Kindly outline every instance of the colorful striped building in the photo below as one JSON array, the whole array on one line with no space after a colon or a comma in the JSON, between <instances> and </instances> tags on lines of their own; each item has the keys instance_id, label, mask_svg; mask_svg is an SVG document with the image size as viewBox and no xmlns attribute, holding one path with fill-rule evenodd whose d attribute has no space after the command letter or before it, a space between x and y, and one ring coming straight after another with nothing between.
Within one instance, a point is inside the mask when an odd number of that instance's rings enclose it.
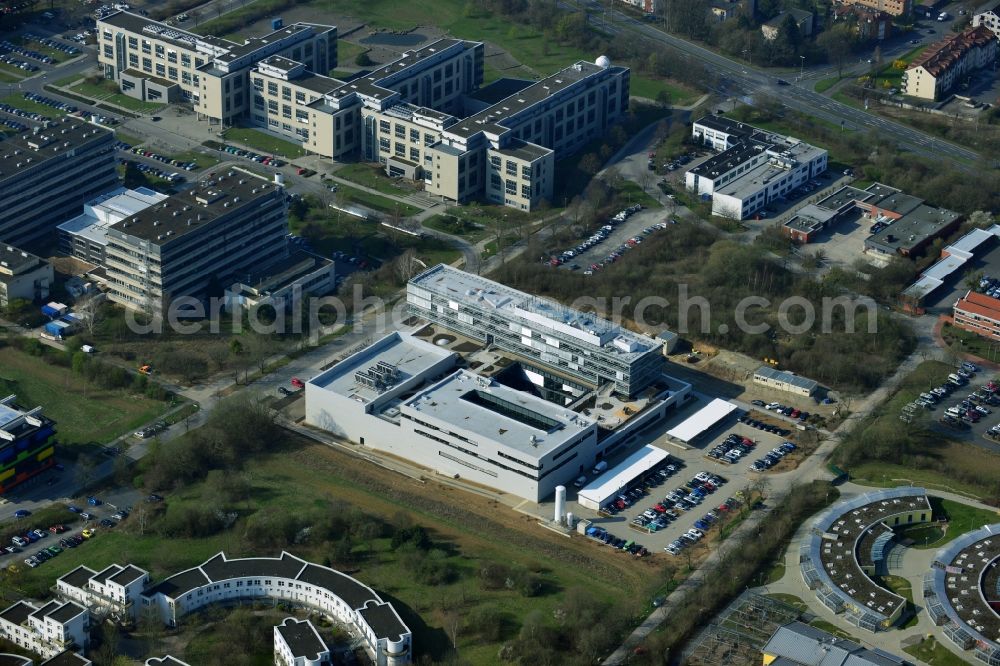
<instances>
[{"instance_id":1,"label":"colorful striped building","mask_svg":"<svg viewBox=\"0 0 1000 666\"><path fill-rule=\"evenodd\" d=\"M19 484L54 465L54 445L55 423L41 414L41 406L27 411L18 408L14 402L16 395L11 395L0 400L0 493L4 493Z\"/></svg>"}]
</instances>

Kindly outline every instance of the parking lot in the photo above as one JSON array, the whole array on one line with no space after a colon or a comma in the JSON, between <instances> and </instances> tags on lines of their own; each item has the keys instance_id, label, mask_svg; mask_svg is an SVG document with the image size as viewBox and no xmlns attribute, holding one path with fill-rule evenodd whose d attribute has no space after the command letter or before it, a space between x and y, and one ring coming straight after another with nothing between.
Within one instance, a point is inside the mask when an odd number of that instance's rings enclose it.
<instances>
[{"instance_id":1,"label":"parking lot","mask_svg":"<svg viewBox=\"0 0 1000 666\"><path fill-rule=\"evenodd\" d=\"M754 461L798 434L783 418L773 414L757 414L757 420L785 425L785 434L770 432L739 421L737 414L709 433L708 437L694 446L686 448L669 443L663 433L689 416L703 401L697 401L692 407L683 409L660 425L652 445L666 450L671 458L662 465L673 464L677 469L664 478L655 479L640 491L625 508L601 514L576 502L575 488L568 488L566 509L576 517L588 520L616 538L634 542L655 555L670 556L663 550L692 529L713 510L716 514L704 532L710 539L718 530L717 525L725 520L729 508L720 511L727 499L743 502L736 494L758 484L770 474L789 470L795 463L779 463L772 472L757 473L750 470ZM721 484L712 483L715 489L705 488L703 497L692 506L677 507L678 501L667 500L668 496L685 486L695 491L691 484L701 472L722 478ZM707 454L725 442L731 435L752 440L752 450L734 460L717 460ZM670 509L676 516L667 515L663 527L657 526L654 531L633 522L649 510L659 517L663 513L654 507L659 504L663 509ZM553 510L552 501L521 509L549 518ZM797 451L788 458L800 458ZM684 498L690 496L691 492L683 491Z\"/></svg>"},{"instance_id":2,"label":"parking lot","mask_svg":"<svg viewBox=\"0 0 1000 666\"><path fill-rule=\"evenodd\" d=\"M632 212L621 211L616 217L609 220L591 236L581 239L579 244L548 260L551 265L570 270L580 270L587 274L600 270L608 264L628 260L627 251L642 243L646 237L667 231L672 222L660 209L643 209L637 205L632 207Z\"/></svg>"},{"instance_id":3,"label":"parking lot","mask_svg":"<svg viewBox=\"0 0 1000 666\"><path fill-rule=\"evenodd\" d=\"M952 376L960 379L951 379L937 386L930 386L914 401L904 406L899 418L906 426L918 422L925 412L929 412L934 428L950 437L995 451L1000 453L1000 382L995 382L988 374L969 362L962 367L956 368Z\"/></svg>"}]
</instances>

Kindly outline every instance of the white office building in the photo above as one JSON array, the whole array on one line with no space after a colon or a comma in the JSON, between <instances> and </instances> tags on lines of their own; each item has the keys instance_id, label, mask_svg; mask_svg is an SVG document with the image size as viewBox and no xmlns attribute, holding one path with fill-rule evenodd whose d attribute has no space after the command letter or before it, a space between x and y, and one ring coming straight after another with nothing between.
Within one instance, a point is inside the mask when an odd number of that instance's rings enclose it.
<instances>
[{"instance_id":1,"label":"white office building","mask_svg":"<svg viewBox=\"0 0 1000 666\"><path fill-rule=\"evenodd\" d=\"M84 204L82 213L58 226L60 251L98 266L104 265L108 228L114 224L140 212L153 205L167 199L168 195L143 187L132 189L120 187L101 195Z\"/></svg>"},{"instance_id":2,"label":"white office building","mask_svg":"<svg viewBox=\"0 0 1000 666\"><path fill-rule=\"evenodd\" d=\"M596 421L531 394L502 385L495 380L466 370L454 370L459 356L406 334L393 333L306 382L306 422L361 444L402 457L449 476L457 476L537 502L552 493L555 487L592 468L599 450Z\"/></svg>"},{"instance_id":3,"label":"white office building","mask_svg":"<svg viewBox=\"0 0 1000 666\"><path fill-rule=\"evenodd\" d=\"M628 396L636 394L660 378L663 363L662 341L634 332L594 315L569 308L553 301L524 293L488 279L440 263L409 280L407 288L407 302L413 314L439 325L523 359L529 378L539 386L581 381L592 387L611 385L617 393Z\"/></svg>"},{"instance_id":4,"label":"white office building","mask_svg":"<svg viewBox=\"0 0 1000 666\"><path fill-rule=\"evenodd\" d=\"M772 202L783 199L788 193L826 171L828 155L826 150L813 146L795 138L778 135L722 117L707 115L694 123L692 131L694 138L721 152L687 171L685 175L686 188L700 196L712 196L712 214L723 217L740 220L749 218Z\"/></svg>"}]
</instances>

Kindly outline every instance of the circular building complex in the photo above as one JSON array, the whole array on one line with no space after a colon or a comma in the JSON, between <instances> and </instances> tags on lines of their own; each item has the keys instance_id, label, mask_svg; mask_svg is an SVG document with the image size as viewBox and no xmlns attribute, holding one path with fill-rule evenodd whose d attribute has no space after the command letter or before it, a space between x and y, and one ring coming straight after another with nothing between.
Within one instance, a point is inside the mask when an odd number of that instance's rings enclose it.
<instances>
[{"instance_id":1,"label":"circular building complex","mask_svg":"<svg viewBox=\"0 0 1000 666\"><path fill-rule=\"evenodd\" d=\"M930 616L951 642L963 650L972 650L976 659L991 666L1000 666L1000 522L960 536L937 553L931 570L925 575L924 584L925 605Z\"/></svg>"},{"instance_id":2,"label":"circular building complex","mask_svg":"<svg viewBox=\"0 0 1000 666\"><path fill-rule=\"evenodd\" d=\"M931 521L932 509L924 488L900 487L865 494L835 505L818 517L800 547L800 568L803 579L821 602L836 613L844 613L847 620L859 627L873 632L889 628L899 619L906 606L906 600L877 582L880 576L886 574L886 558L893 544L896 528Z\"/></svg>"}]
</instances>

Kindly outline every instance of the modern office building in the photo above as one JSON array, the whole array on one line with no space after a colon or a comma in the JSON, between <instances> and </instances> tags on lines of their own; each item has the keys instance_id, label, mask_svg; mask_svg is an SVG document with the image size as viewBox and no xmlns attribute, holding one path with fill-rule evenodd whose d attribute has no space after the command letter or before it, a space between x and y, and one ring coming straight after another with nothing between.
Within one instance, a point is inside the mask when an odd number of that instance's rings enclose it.
<instances>
[{"instance_id":1,"label":"modern office building","mask_svg":"<svg viewBox=\"0 0 1000 666\"><path fill-rule=\"evenodd\" d=\"M594 63L580 61L538 82L525 82L488 105L473 97L483 82L484 43L450 39L438 40L373 71L344 82L326 75L336 66L336 28L298 23L240 45L216 38L197 36L124 11L99 20L100 58L107 77L117 81L124 92L144 100L190 102L201 118L226 125L242 119L300 144L306 151L332 159L355 156L384 165L388 174L422 181L427 192L458 202L479 198L523 210L533 210L552 197L554 160L575 151L604 132L628 111L629 71L602 56Z\"/></svg>"},{"instance_id":2,"label":"modern office building","mask_svg":"<svg viewBox=\"0 0 1000 666\"><path fill-rule=\"evenodd\" d=\"M944 636L960 650L970 652L963 654L965 663L973 663L971 657L988 666L994 666L1000 662L1000 523L994 523L957 536L936 553L932 565L925 575L923 585L924 607L933 623Z\"/></svg>"},{"instance_id":3,"label":"modern office building","mask_svg":"<svg viewBox=\"0 0 1000 666\"><path fill-rule=\"evenodd\" d=\"M192 297L203 301L210 296L222 297L224 289L248 272L287 256L287 212L283 188L247 171L236 168L198 182L195 186L131 215L107 228L106 268L110 299L126 307L161 315L173 300L182 297Z\"/></svg>"},{"instance_id":4,"label":"modern office building","mask_svg":"<svg viewBox=\"0 0 1000 666\"><path fill-rule=\"evenodd\" d=\"M997 34L985 25L968 29L961 33L950 35L926 49L911 62L902 76L902 92L907 95L930 100L940 100L947 96L964 77L976 70L992 66L996 62L999 44Z\"/></svg>"},{"instance_id":5,"label":"modern office building","mask_svg":"<svg viewBox=\"0 0 1000 666\"><path fill-rule=\"evenodd\" d=\"M6 244L0 244L0 307L7 307L11 301L19 299L36 302L48 298L50 288L54 279L53 267L46 261L28 252Z\"/></svg>"},{"instance_id":6,"label":"modern office building","mask_svg":"<svg viewBox=\"0 0 1000 666\"><path fill-rule=\"evenodd\" d=\"M884 586L880 578L895 539L894 529L930 522L934 512L924 489L910 486L870 492L839 503L818 516L800 546L800 570L804 581L823 604L836 613L844 613L845 619L862 629L874 632L888 629L900 619L907 604L905 598Z\"/></svg>"},{"instance_id":7,"label":"modern office building","mask_svg":"<svg viewBox=\"0 0 1000 666\"><path fill-rule=\"evenodd\" d=\"M536 502L551 494L557 486L575 478L592 467L599 453L597 421L525 391L504 385L493 378L458 369L459 355L407 334L392 333L306 382L306 422L355 442L407 459L443 474L464 478Z\"/></svg>"},{"instance_id":8,"label":"modern office building","mask_svg":"<svg viewBox=\"0 0 1000 666\"><path fill-rule=\"evenodd\" d=\"M440 263L412 278L407 285L407 302L412 313L431 322L497 348L524 360L531 367L532 381L539 385L565 377L595 387L610 385L617 393L627 396L637 394L659 378L663 367L662 341L631 331L597 316L572 309L550 300L530 295L490 280Z\"/></svg>"},{"instance_id":9,"label":"modern office building","mask_svg":"<svg viewBox=\"0 0 1000 666\"><path fill-rule=\"evenodd\" d=\"M278 310L291 311L305 298L326 295L335 289L335 265L332 260L301 250L294 250L284 257L258 268L248 269L237 281L227 288L224 295L226 311L240 308L250 310L268 305Z\"/></svg>"},{"instance_id":10,"label":"modern office building","mask_svg":"<svg viewBox=\"0 0 1000 666\"><path fill-rule=\"evenodd\" d=\"M299 620L289 617L284 620L282 624L274 626L274 650L276 666L323 666L330 663L330 651L312 623L308 620Z\"/></svg>"},{"instance_id":11,"label":"modern office building","mask_svg":"<svg viewBox=\"0 0 1000 666\"><path fill-rule=\"evenodd\" d=\"M145 101L160 102L190 102L200 118L227 125L248 112L251 102L249 71L258 62L274 55L284 56L300 62L313 71L325 73L337 67L336 27L306 23L282 26L279 19L273 24L274 30L265 36L248 38L241 44L215 37L198 35L125 11L119 11L98 20L98 61L106 77L117 82L125 94Z\"/></svg>"},{"instance_id":12,"label":"modern office building","mask_svg":"<svg viewBox=\"0 0 1000 666\"><path fill-rule=\"evenodd\" d=\"M0 493L4 493L33 476L46 470L54 464L54 443L50 441L55 433L55 425L53 421L43 416L41 406L24 412L14 402L16 396L11 395L0 399Z\"/></svg>"},{"instance_id":13,"label":"modern office building","mask_svg":"<svg viewBox=\"0 0 1000 666\"><path fill-rule=\"evenodd\" d=\"M39 606L31 602L22 600L17 602L0 612L0 637L25 649L49 659L66 651L83 651L89 646L89 613L87 609L72 601L50 601Z\"/></svg>"},{"instance_id":14,"label":"modern office building","mask_svg":"<svg viewBox=\"0 0 1000 666\"><path fill-rule=\"evenodd\" d=\"M132 189L118 187L89 201L84 204L82 213L64 222L57 227L59 234L59 250L65 254L102 267L106 261L107 231L110 226L155 204L167 199L168 195L143 187Z\"/></svg>"},{"instance_id":15,"label":"modern office building","mask_svg":"<svg viewBox=\"0 0 1000 666\"><path fill-rule=\"evenodd\" d=\"M711 196L713 215L740 220L749 218L772 202L780 199L796 188L826 171L828 155L826 150L810 145L795 138L778 135L723 117L709 115L694 122L692 130L693 137L705 145L711 146L721 152L686 172L685 179L686 189L702 196Z\"/></svg>"},{"instance_id":16,"label":"modern office building","mask_svg":"<svg viewBox=\"0 0 1000 666\"><path fill-rule=\"evenodd\" d=\"M114 188L118 182L113 146L114 134L96 125L67 117L10 137L0 143L0 200L3 204L3 213L0 217L0 242L25 247L33 243L48 242L58 224L76 213L84 203L98 194Z\"/></svg>"},{"instance_id":17,"label":"modern office building","mask_svg":"<svg viewBox=\"0 0 1000 666\"><path fill-rule=\"evenodd\" d=\"M991 30L995 34L1000 38L1000 0L991 0L975 10L971 23L971 27L985 27Z\"/></svg>"}]
</instances>

